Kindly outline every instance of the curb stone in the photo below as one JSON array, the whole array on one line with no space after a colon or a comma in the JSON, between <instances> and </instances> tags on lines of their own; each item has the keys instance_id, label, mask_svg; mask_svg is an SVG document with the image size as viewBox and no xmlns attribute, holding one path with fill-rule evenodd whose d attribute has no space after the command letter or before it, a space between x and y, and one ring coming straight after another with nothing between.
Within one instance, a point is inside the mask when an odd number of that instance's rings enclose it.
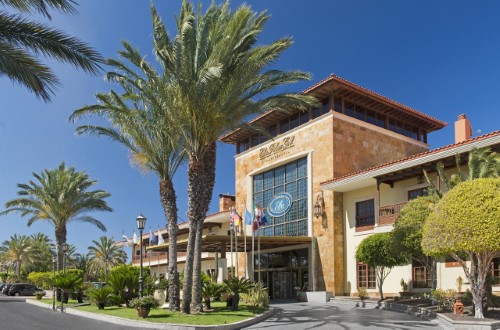
<instances>
[{"instance_id":1,"label":"curb stone","mask_svg":"<svg viewBox=\"0 0 500 330\"><path fill-rule=\"evenodd\" d=\"M71 308L65 308L65 313L93 319L118 325L120 325L144 329L157 329L164 330L162 329L183 330L232 330L241 329L258 323L270 317L275 313L276 309L270 306L270 309L263 313L242 321L228 324L208 325L190 325L182 324L160 323L147 322L147 321L134 320L120 317L81 311ZM39 307L50 308L52 306L32 299L26 299L26 303L28 303Z\"/></svg>"}]
</instances>

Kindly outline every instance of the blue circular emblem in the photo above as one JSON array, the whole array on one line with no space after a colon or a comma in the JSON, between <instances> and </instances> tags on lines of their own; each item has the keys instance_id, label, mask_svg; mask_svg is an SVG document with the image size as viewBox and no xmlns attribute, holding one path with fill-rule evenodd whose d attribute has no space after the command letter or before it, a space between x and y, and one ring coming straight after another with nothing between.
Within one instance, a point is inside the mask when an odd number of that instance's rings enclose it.
<instances>
[{"instance_id":1,"label":"blue circular emblem","mask_svg":"<svg viewBox=\"0 0 500 330\"><path fill-rule=\"evenodd\" d=\"M285 215L290 209L292 205L292 197L290 194L286 193L281 193L274 196L274 197L269 204L267 210L270 216L276 217L280 217Z\"/></svg>"}]
</instances>

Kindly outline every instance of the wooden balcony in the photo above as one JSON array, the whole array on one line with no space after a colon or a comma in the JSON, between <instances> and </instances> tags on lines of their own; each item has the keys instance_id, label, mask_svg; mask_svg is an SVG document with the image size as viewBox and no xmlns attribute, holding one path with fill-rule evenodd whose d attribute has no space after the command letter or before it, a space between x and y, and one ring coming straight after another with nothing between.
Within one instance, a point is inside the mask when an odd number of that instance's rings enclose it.
<instances>
[{"instance_id":1,"label":"wooden balcony","mask_svg":"<svg viewBox=\"0 0 500 330\"><path fill-rule=\"evenodd\" d=\"M378 225L382 226L385 225L389 225L394 224L397 219L399 216L401 209L408 203L406 202L402 202L400 203L391 205L381 206L379 210L379 221Z\"/></svg>"}]
</instances>

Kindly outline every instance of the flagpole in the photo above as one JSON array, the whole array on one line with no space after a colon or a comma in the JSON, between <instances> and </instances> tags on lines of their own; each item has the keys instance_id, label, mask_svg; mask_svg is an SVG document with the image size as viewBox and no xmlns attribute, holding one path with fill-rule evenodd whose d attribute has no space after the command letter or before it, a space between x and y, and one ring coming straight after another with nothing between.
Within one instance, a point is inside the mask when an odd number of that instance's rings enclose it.
<instances>
[{"instance_id":1,"label":"flagpole","mask_svg":"<svg viewBox=\"0 0 500 330\"><path fill-rule=\"evenodd\" d=\"M252 265L251 269L252 275L251 273L252 282L256 281L255 280L255 268L254 270L255 262L255 239L254 226L255 218L254 211L254 207L252 207L252 221L251 225L252 231L252 256L251 265Z\"/></svg>"},{"instance_id":2,"label":"flagpole","mask_svg":"<svg viewBox=\"0 0 500 330\"><path fill-rule=\"evenodd\" d=\"M258 268L259 271L258 276L258 281L261 282L261 270L260 247L260 236L261 232L259 227L258 236L258 259L259 263Z\"/></svg>"},{"instance_id":3,"label":"flagpole","mask_svg":"<svg viewBox=\"0 0 500 330\"><path fill-rule=\"evenodd\" d=\"M237 237L238 235L237 230L238 232L237 227L235 223L234 227L235 233L235 242L236 260L236 270L235 275L236 273L237 278L239 278L239 261L238 246ZM236 213L236 210L235 211Z\"/></svg>"},{"instance_id":4,"label":"flagpole","mask_svg":"<svg viewBox=\"0 0 500 330\"><path fill-rule=\"evenodd\" d=\"M231 277L234 278L233 265L234 267L233 258L233 232L234 224L233 222L233 226L231 226L231 222L232 220L230 218L230 248L231 254Z\"/></svg>"},{"instance_id":5,"label":"flagpole","mask_svg":"<svg viewBox=\"0 0 500 330\"><path fill-rule=\"evenodd\" d=\"M246 222L247 220L246 218L247 214L246 205L246 201L244 204L245 215L245 219L242 224L243 228L244 242L244 248L245 266L245 278L249 279L248 274L248 264L246 248L246 236L247 226Z\"/></svg>"},{"instance_id":6,"label":"flagpole","mask_svg":"<svg viewBox=\"0 0 500 330\"><path fill-rule=\"evenodd\" d=\"M157 258L158 278L160 278L161 271L160 270L160 252L157 252ZM158 231L157 245L159 245L159 235L161 235L159 228L159 224L158 226L158 228L157 233Z\"/></svg>"}]
</instances>

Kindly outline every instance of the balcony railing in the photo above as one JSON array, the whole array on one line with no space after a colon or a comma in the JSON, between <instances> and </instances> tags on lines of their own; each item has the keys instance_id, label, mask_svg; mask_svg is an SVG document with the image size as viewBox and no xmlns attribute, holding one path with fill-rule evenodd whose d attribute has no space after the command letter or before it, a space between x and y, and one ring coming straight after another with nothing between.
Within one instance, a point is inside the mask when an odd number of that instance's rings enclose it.
<instances>
[{"instance_id":1,"label":"balcony railing","mask_svg":"<svg viewBox=\"0 0 500 330\"><path fill-rule=\"evenodd\" d=\"M381 206L379 210L379 225L389 225L394 224L397 219L399 216L401 209L408 203L406 202L403 202L391 205Z\"/></svg>"}]
</instances>

